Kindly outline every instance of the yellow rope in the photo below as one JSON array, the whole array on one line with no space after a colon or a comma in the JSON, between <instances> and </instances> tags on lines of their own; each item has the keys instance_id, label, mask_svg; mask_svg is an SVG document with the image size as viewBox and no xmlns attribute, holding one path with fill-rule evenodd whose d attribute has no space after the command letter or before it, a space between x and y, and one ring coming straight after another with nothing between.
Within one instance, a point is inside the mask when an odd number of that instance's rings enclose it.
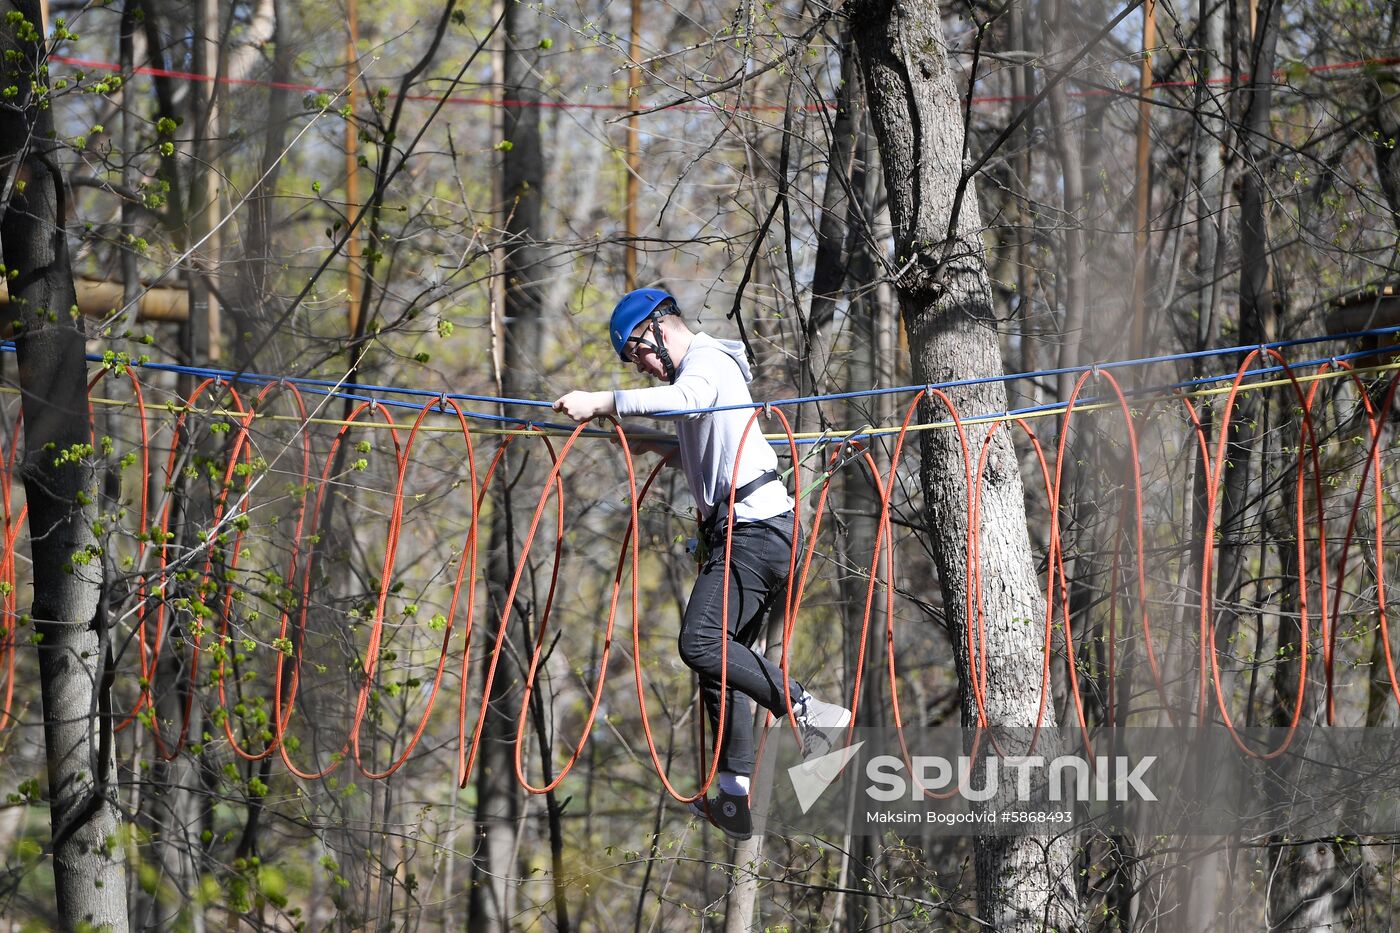
<instances>
[{"instance_id":1,"label":"yellow rope","mask_svg":"<svg viewBox=\"0 0 1400 933\"><path fill-rule=\"evenodd\" d=\"M1292 380L1300 384L1391 372L1400 369L1400 360L1392 363L1353 369L1337 369L1290 378L1284 377L1241 385L1239 392L1255 391L1291 384ZM390 425L374 420L352 421L330 418L300 418L296 416L258 412L253 415L255 420L282 421L338 427L351 425L368 429L387 429ZM879 437L898 434L903 428L896 426L876 428L865 426L854 430L795 433L793 437L798 440L824 440L836 442L855 436ZM225 417L235 420L246 417L246 413L220 407L202 408L186 406L170 402L162 404L147 402L141 406L146 410L174 414L189 413L201 416ZM1025 414L979 416L961 420L964 426L1006 422L1030 421L1062 415L1068 408L1067 403ZM1152 402L1184 398L1208 398L1229 394L1230 385L1127 399L1130 408L1140 408ZM568 437L570 432L555 429L529 430L524 429L472 428L471 434L490 436L535 436ZM1116 399L1074 406L1074 413L1088 413L1120 407ZM911 432L951 428L955 423L950 419L912 424L906 429ZM91 404L125 408L136 407L136 401L93 396ZM419 432L440 433L460 433L460 426L425 424L419 427ZM772 441L787 440L788 434L764 433L763 438ZM411 421L396 423L395 428L405 431L412 427ZM0 393L19 394L14 387L0 387ZM455 414L451 409L440 414Z\"/></svg>"}]
</instances>

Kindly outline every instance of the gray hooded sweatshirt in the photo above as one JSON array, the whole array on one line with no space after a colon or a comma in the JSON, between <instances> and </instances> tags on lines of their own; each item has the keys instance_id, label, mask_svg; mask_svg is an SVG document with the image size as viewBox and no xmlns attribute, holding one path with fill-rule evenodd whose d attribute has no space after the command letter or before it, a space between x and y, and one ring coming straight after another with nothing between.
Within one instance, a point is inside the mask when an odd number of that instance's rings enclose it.
<instances>
[{"instance_id":1,"label":"gray hooded sweatshirt","mask_svg":"<svg viewBox=\"0 0 1400 933\"><path fill-rule=\"evenodd\" d=\"M752 407L716 412L689 414L665 414L696 409L736 405L753 406L748 384L753 379L741 342L717 339L697 332L677 368L677 377L673 385L613 392L618 415L649 415L676 420L681 466L703 519L708 519L716 509L727 510L731 480L741 487L769 470L777 470L777 456L762 434L764 427L761 416L750 429L740 457L740 442L753 411ZM736 520L746 522L759 521L783 514L794 506L783 483L774 480L755 491L735 507ZM733 480L736 459L740 462L737 480Z\"/></svg>"}]
</instances>

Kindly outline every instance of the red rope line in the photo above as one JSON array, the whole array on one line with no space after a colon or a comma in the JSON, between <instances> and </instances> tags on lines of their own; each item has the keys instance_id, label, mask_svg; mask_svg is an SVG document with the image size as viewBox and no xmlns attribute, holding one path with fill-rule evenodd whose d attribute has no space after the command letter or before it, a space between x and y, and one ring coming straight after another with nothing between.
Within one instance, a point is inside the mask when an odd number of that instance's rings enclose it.
<instances>
[{"instance_id":1,"label":"red rope line","mask_svg":"<svg viewBox=\"0 0 1400 933\"><path fill-rule=\"evenodd\" d=\"M263 88L289 92L339 95L344 89L339 87L214 75L148 66L137 66L131 69L131 74L227 86ZM448 96L444 102L451 105L619 112L650 109L636 104L503 99L459 96ZM791 109L806 112L835 109L835 101L824 101L791 108L785 104L748 104L720 105L708 103L679 103L664 109L691 112L721 111L726 112L785 112ZM1377 57L1305 67L1306 74L1319 74L1400 64L1399 57ZM1154 82L1148 89L1190 89L1199 86L1244 86L1253 79L1249 73L1215 78L1205 82L1187 80ZM80 68L122 73L120 63L51 54L48 61ZM1034 99L1035 95L979 95L971 98L972 105L988 105L1026 102ZM1068 96L1082 98L1109 96L1119 93L1110 89L1093 88L1070 92ZM437 103L444 100L439 94L389 95L409 101ZM1281 69L1272 73L1271 80L1286 81L1290 76L1288 69ZM1136 93L1138 89L1134 87L1122 93Z\"/></svg>"}]
</instances>

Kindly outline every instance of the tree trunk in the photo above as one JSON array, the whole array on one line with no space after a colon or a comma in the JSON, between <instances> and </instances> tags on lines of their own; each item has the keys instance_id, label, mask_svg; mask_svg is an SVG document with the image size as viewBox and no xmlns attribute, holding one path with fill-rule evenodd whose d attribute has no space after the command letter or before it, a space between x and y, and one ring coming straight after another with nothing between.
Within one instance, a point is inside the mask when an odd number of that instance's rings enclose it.
<instances>
[{"instance_id":1,"label":"tree trunk","mask_svg":"<svg viewBox=\"0 0 1400 933\"><path fill-rule=\"evenodd\" d=\"M1036 319L1033 291L1036 286L1031 254L1037 215L1030 194L1033 177L1035 128L1033 116L1025 121L1017 139L1017 153L1013 161L1016 180L1017 227L1015 249L1015 261L1017 281L1017 315L1020 331L1020 356L1019 367L1022 372L1035 372L1037 365L1037 345L1040 338L1040 326ZM1031 17L1031 0L1019 0L1011 12L1010 41L1013 50L1023 54L1022 64L1011 70L1012 95L1017 101L1027 100L1034 92L1034 70L1031 65L1031 46L1028 22ZM1017 388L1025 395L1018 403L1034 406L1041 403L1039 387L1034 380L1024 380Z\"/></svg>"},{"instance_id":2,"label":"tree trunk","mask_svg":"<svg viewBox=\"0 0 1400 933\"><path fill-rule=\"evenodd\" d=\"M763 865L763 834L756 833L748 839L734 844L731 875L733 883L726 898L723 933L745 933L768 928L761 921L759 910L760 875ZM755 646L755 650L766 654L775 664L780 661L784 619L782 611L778 609L768 617L763 639ZM752 816L756 822L767 820L772 788L761 788L757 780L751 791ZM753 722L755 740L759 742L768 717L768 710L754 703ZM758 780L771 782L772 775Z\"/></svg>"},{"instance_id":3,"label":"tree trunk","mask_svg":"<svg viewBox=\"0 0 1400 933\"><path fill-rule=\"evenodd\" d=\"M34 587L32 610L38 649L51 816L53 869L58 914L66 930L86 925L127 930L125 868L116 805L107 659L109 647L104 614L99 611L103 563L93 525L97 518L97 475L92 459L83 331L69 310L77 304L66 241L63 178L53 159L53 112L29 95L33 84L46 84L38 71L42 50L38 41L19 38L42 30L36 0L2 0L6 26L0 33L0 51L4 51L3 85L20 87L18 107L0 110L0 181L7 196L0 222L0 244L20 329L16 338L25 432L22 472L29 511Z\"/></svg>"},{"instance_id":4,"label":"tree trunk","mask_svg":"<svg viewBox=\"0 0 1400 933\"><path fill-rule=\"evenodd\" d=\"M959 97L949 69L937 4L931 0L862 0L848 7L866 78L867 97L880 147L895 234L896 287L909 338L915 382L928 383L992 376L1003 370L981 238L982 227L972 180L962 187L963 130ZM997 432L983 482L979 529L986 646L985 707L988 725L1029 726L1036 722L1041 678L1043 600L1031 558L1021 481L1009 429ZM1078 915L1069 839L979 836L975 841L979 905L983 918L1001 930L1030 931L1076 926ZM966 544L970 515L962 449L956 431L922 432L922 479L932 544L950 630L957 645L964 725L976 725L979 712L970 685L966 643L969 585ZM1005 410L1007 393L1000 382L952 389L949 395L963 417ZM936 404L927 403L922 414L925 421L945 416Z\"/></svg>"},{"instance_id":5,"label":"tree trunk","mask_svg":"<svg viewBox=\"0 0 1400 933\"><path fill-rule=\"evenodd\" d=\"M880 511L879 500L863 458L850 463L839 475L840 514L846 517L841 530L845 560L839 583L841 614L848 642L849 687L862 657L864 666L856 723L858 727L877 727L890 722L883 687L883 630L880 624L883 595L877 588L870 630L864 642L859 642L869 581L866 575L874 551ZM848 326L850 343L846 350L845 391L861 391L881 384L878 354L880 305L874 285L878 272L869 232L874 226L878 189L875 143L865 118L856 123L858 132L852 176L848 229ZM881 838L861 834L849 840L850 880L846 887L861 890L874 890ZM852 428L890 423L882 408L888 407L888 395L849 399L842 422ZM882 923L879 898L846 895L846 930L876 929ZM878 469L884 472L886 458L877 446L871 452ZM889 571L883 560L876 561L876 570Z\"/></svg>"},{"instance_id":6,"label":"tree trunk","mask_svg":"<svg viewBox=\"0 0 1400 933\"><path fill-rule=\"evenodd\" d=\"M1219 284L1224 228L1225 172L1219 140L1226 126L1222 93L1215 83L1225 59L1224 8L1213 0L1198 0L1198 26L1201 49L1196 58L1197 107L1201 112L1194 127L1197 169L1195 188L1197 243L1196 277L1198 318L1195 350L1217 345L1219 335ZM1188 841L1187 868L1180 875L1176 896L1185 913L1185 929L1203 929L1226 926L1233 905L1226 900L1235 850L1223 836ZM1193 451L1196 462L1193 505L1189 579L1199 580L1204 545L1205 477L1210 461ZM1208 447L1213 416L1208 405L1200 409ZM1175 671L1166 678L1172 684L1186 668L1174 664ZM1205 361L1196 364L1195 375L1204 375ZM1181 656L1174 651L1171 661Z\"/></svg>"},{"instance_id":7,"label":"tree trunk","mask_svg":"<svg viewBox=\"0 0 1400 933\"><path fill-rule=\"evenodd\" d=\"M1249 70L1254 77L1247 99L1251 102L1238 135L1244 160L1240 189L1240 217L1239 344L1251 346L1278 338L1272 281L1267 220L1267 185L1259 165L1269 154L1272 75L1278 34L1278 3L1270 3L1261 9L1260 34L1252 43L1254 51ZM1216 589L1220 614L1216 624L1217 642L1229 643L1239 619L1234 606L1244 602L1243 566L1247 558L1243 534L1260 523L1256 478L1262 471L1256 452L1262 402L1257 393L1244 393L1238 398L1229 428L1228 463L1222 489L1221 541ZM1256 365L1267 365L1269 361L1261 359Z\"/></svg>"},{"instance_id":8,"label":"tree trunk","mask_svg":"<svg viewBox=\"0 0 1400 933\"><path fill-rule=\"evenodd\" d=\"M1225 228L1226 171L1223 162L1220 139L1227 125L1223 92L1216 84L1225 56L1224 8L1211 0L1199 0L1198 27L1202 47L1196 58L1198 64L1194 78L1198 85L1197 102L1203 116L1197 118L1194 132L1197 152L1196 223L1198 234L1197 268L1198 290L1198 312L1197 349L1215 345L1219 335L1217 312L1220 294L1219 279Z\"/></svg>"},{"instance_id":9,"label":"tree trunk","mask_svg":"<svg viewBox=\"0 0 1400 933\"><path fill-rule=\"evenodd\" d=\"M1380 182L1391 212L1393 226L1400 231L1400 81L1390 70L1378 70L1367 85L1366 92L1374 132L1372 147ZM1392 5L1382 41L1386 46L1393 43L1400 24L1400 15Z\"/></svg>"},{"instance_id":10,"label":"tree trunk","mask_svg":"<svg viewBox=\"0 0 1400 933\"><path fill-rule=\"evenodd\" d=\"M133 916L136 928L154 931L169 929L180 922L202 924L202 912L192 908L182 893L193 889L199 874L199 780L197 759L181 754L182 735L200 736L201 704L191 701L189 640L192 618L177 612L166 631L155 678L153 714L169 749L157 741L136 821L143 832L142 859L160 871L155 889L138 888ZM187 272L190 318L180 326L183 363L202 366L210 360L209 320L217 314L217 299L211 294L205 275L211 268L217 238L209 237L217 211L212 165L218 89L212 82L200 87L189 102L192 131L189 181L190 205L180 214L190 225L178 235L188 245L204 240ZM199 547L198 533L213 521L213 493L207 483L181 476L173 484L175 534L181 553L191 553ZM198 0L192 8L191 61L196 74L216 74L218 17L209 0ZM187 425L175 442L198 456L217 458L217 439ZM187 375L178 381L182 396L194 390L195 378ZM194 595L190 586L174 580L171 587L181 595Z\"/></svg>"},{"instance_id":11,"label":"tree trunk","mask_svg":"<svg viewBox=\"0 0 1400 933\"><path fill-rule=\"evenodd\" d=\"M277 191L288 124L287 95L273 91L268 97L259 176L264 178L263 192L250 199L244 221L243 253L238 262L237 294L242 298L230 303L228 310L233 323L232 365L239 369L258 369L257 351L266 344L266 323L276 318L279 307L272 287L275 265L268 258L277 254L277 219L274 215L274 198L265 192ZM279 0L274 5L271 38L273 48L270 78L273 83L286 83L290 80L293 57L289 44L283 40L283 14Z\"/></svg>"},{"instance_id":12,"label":"tree trunk","mask_svg":"<svg viewBox=\"0 0 1400 933\"><path fill-rule=\"evenodd\" d=\"M1310 560L1302 577L1297 552L1297 527L1293 518L1299 503L1294 471L1301 468L1288 450L1307 441L1302 428L1287 415L1297 400L1288 389L1285 396L1275 401L1276 420L1282 429L1277 431L1269 420L1262 425L1265 442L1263 461L1287 464L1278 480L1261 475L1261 485L1279 487L1278 507L1270 510L1267 533L1277 553L1279 583L1276 588L1277 645L1272 679L1274 696L1269 724L1278 732L1286 728L1301 699L1301 722L1325 725L1325 688L1322 677L1314 673L1302 684L1298 684L1303 637L1300 616L1304 588L1328 595L1320 586L1319 568L1325 554ZM1268 930L1292 933L1324 933L1345 928L1347 909L1358 890L1361 876L1338 840L1316 840L1290 845L1269 846ZM1299 763L1294 757L1272 763L1273 785L1285 789L1296 785ZM1325 520L1320 506L1304 492L1305 528L1319 529ZM1288 791L1279 794L1278 812L1286 812ZM1277 834L1270 842L1282 841Z\"/></svg>"},{"instance_id":13,"label":"tree trunk","mask_svg":"<svg viewBox=\"0 0 1400 933\"><path fill-rule=\"evenodd\" d=\"M1056 290L1063 304L1057 367L1067 368L1080 364L1080 347L1085 327L1086 287L1086 241L1083 222L1084 196L1082 145L1077 133L1077 122L1070 119L1066 81L1053 83L1048 96L1056 151L1061 168L1064 215L1059 267L1061 278ZM1055 51L1060 59L1067 60L1073 54L1067 39L1071 31L1060 0L1047 0L1046 19L1054 26L1058 47ZM1077 378L1077 373L1061 373L1056 378L1057 399L1067 402ZM1067 481L1067 488L1073 488L1073 481Z\"/></svg>"},{"instance_id":14,"label":"tree trunk","mask_svg":"<svg viewBox=\"0 0 1400 933\"><path fill-rule=\"evenodd\" d=\"M847 280L847 249L850 208L848 204L855 153L856 127L863 112L863 95L859 87L860 71L847 24L841 27L841 70L831 122L826 126L829 136L826 169L816 233L816 250L812 268L812 284L799 365L801 395L810 396L829 391L834 384L830 366L836 308ZM834 414L817 402L801 406L797 431L829 428ZM814 504L819 493L813 484L827 465L822 457L813 457L796 468L796 489L814 489L810 501Z\"/></svg>"},{"instance_id":15,"label":"tree trunk","mask_svg":"<svg viewBox=\"0 0 1400 933\"><path fill-rule=\"evenodd\" d=\"M502 325L501 394L509 398L533 394L538 386L542 347L541 300L543 289L541 264L544 252L538 241L544 177L538 106L540 92L534 67L539 43L538 12L507 0L503 25L505 40L501 72L503 107L502 138L509 141L500 165L504 241ZM514 775L513 746L518 726L520 680L512 654L527 658L533 647L524 627L536 621L536 602L530 588L535 574L526 572L510 611L514 652L504 645L490 689L489 711L484 723L477 783L478 858L473 862L472 916L482 929L507 930L514 914L517 838L523 827L524 799ZM517 569L516 556L520 546L515 509L532 512L543 482L543 449L526 439L516 439L501 464L493 505L487 563L487 582L492 619L501 620L506 609L504 600ZM557 819L550 819L551 849L554 855L555 923L560 930L570 926L558 874L562 849ZM557 816L557 803L550 793L545 804ZM534 702L547 702L538 683ZM528 418L535 412L502 412ZM482 652L483 665L491 662L488 652ZM495 629L483 633L493 640Z\"/></svg>"},{"instance_id":16,"label":"tree trunk","mask_svg":"<svg viewBox=\"0 0 1400 933\"><path fill-rule=\"evenodd\" d=\"M195 93L191 108L194 115L190 183L190 205L185 214L189 224L188 242L193 251L188 272L190 299L188 320L185 324L183 337L188 362L192 365L202 365L219 360L218 326L220 302L211 285L219 269L221 232L218 223L221 211L219 181L221 176L216 147L222 104L217 80L219 52L219 20L216 0L198 0L193 5L194 25L190 58L195 72L210 76L208 83L192 86Z\"/></svg>"},{"instance_id":17,"label":"tree trunk","mask_svg":"<svg viewBox=\"0 0 1400 933\"><path fill-rule=\"evenodd\" d=\"M121 91L122 104L120 122L121 181L125 190L135 190L137 173L130 154L134 151L137 131L136 96L128 83ZM123 289L124 329L134 328L138 318L137 303L141 290L136 249L123 249L120 253L120 272ZM119 29L119 63L123 74L130 74L135 64L139 9L137 0L124 0ZM121 232L124 242L137 234L137 206L129 199L123 199L121 207Z\"/></svg>"},{"instance_id":18,"label":"tree trunk","mask_svg":"<svg viewBox=\"0 0 1400 933\"><path fill-rule=\"evenodd\" d=\"M1056 151L1061 170L1063 206L1062 229L1056 263L1056 303L1061 306L1057 368L1080 365L1085 332L1093 325L1087 320L1088 253L1090 248L1084 220L1089 214L1086 202L1084 141L1080 136L1082 119L1071 117L1066 81L1050 83L1048 97ZM1065 456L1057 464L1061 479L1059 524L1066 531L1064 569L1070 589L1069 600L1076 644L1085 648L1091 644L1081 628L1089 624L1085 609L1092 601L1097 571L1092 556L1101 552L1096 536L1103 533L1103 524L1093 519L1099 503L1090 484L1081 480L1094 475L1101 455L1097 434L1081 417L1063 425L1062 430L1070 435ZM1049 46L1058 62L1068 62L1077 50L1072 26L1084 11L1071 12L1058 0L1045 0L1045 18L1054 31ZM1055 398L1067 404L1080 374L1062 371L1055 379ZM1068 698L1057 690L1056 703L1062 710ZM1094 386L1086 385L1084 395L1092 394Z\"/></svg>"},{"instance_id":19,"label":"tree trunk","mask_svg":"<svg viewBox=\"0 0 1400 933\"><path fill-rule=\"evenodd\" d=\"M847 274L847 244L855 237L867 235L866 231L849 231L847 222L850 215L849 198L851 192L857 122L861 112L858 64L847 27L842 26L842 62L833 118L829 127L830 139L819 221L816 232L817 247L812 270L812 288L803 346L804 394L816 394L830 384L830 343L834 339L829 333Z\"/></svg>"},{"instance_id":20,"label":"tree trunk","mask_svg":"<svg viewBox=\"0 0 1400 933\"><path fill-rule=\"evenodd\" d=\"M812 273L812 286L799 370L802 376L801 395L814 395L844 386L835 380L832 369L835 313L848 279L848 251L851 244L861 242L869 233L860 225L854 195L862 187L852 177L856 170L858 129L863 123L864 108L858 59L848 24L843 21L840 34L841 68L831 120L826 127L829 138ZM825 452L797 470L797 489L815 489L804 509L817 501L819 487L812 486L826 466ZM827 429L836 413L816 403L803 406L803 422L798 430ZM843 860L838 885L844 889L853 854L854 837L847 836L842 846ZM842 688L848 690L853 681L854 659L848 646ZM834 922L838 925L850 902L846 894L838 894L833 912ZM836 541L838 565L844 566L845 542L839 535ZM843 627L852 640L850 615L843 601ZM846 470L859 472L859 465L850 465Z\"/></svg>"}]
</instances>

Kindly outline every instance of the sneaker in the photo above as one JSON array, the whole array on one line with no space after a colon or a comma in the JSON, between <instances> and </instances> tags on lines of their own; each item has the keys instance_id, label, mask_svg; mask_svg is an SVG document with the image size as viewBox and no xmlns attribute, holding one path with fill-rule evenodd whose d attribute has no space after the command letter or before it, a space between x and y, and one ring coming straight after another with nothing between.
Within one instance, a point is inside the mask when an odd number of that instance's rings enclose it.
<instances>
[{"instance_id":1,"label":"sneaker","mask_svg":"<svg viewBox=\"0 0 1400 933\"><path fill-rule=\"evenodd\" d=\"M851 721L851 711L845 707L820 701L808 695L804 701L794 705L793 714L802 742L803 759L809 759L822 756L831 751L833 735L836 731L845 728Z\"/></svg>"},{"instance_id":2,"label":"sneaker","mask_svg":"<svg viewBox=\"0 0 1400 933\"><path fill-rule=\"evenodd\" d=\"M690 802L689 809L692 814L706 820L712 825L723 831L726 836L737 841L748 840L752 835L752 823L748 796L731 795L721 790L716 796Z\"/></svg>"}]
</instances>

